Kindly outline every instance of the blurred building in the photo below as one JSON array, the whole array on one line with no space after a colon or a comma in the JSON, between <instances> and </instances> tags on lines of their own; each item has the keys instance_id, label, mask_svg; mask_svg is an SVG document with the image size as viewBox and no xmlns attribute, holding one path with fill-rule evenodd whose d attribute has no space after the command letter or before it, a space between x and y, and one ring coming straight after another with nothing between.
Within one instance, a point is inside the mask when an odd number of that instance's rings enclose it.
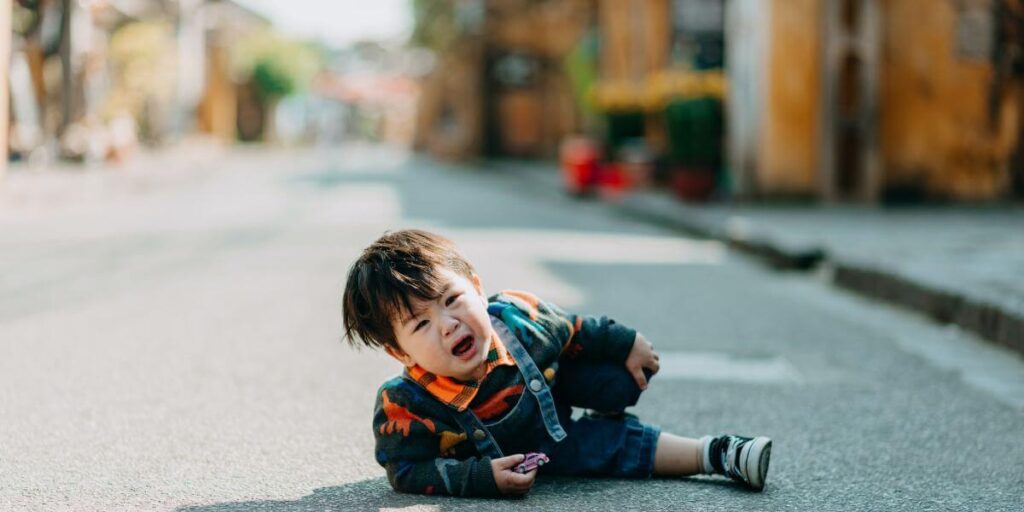
<instances>
[{"instance_id":1,"label":"blurred building","mask_svg":"<svg viewBox=\"0 0 1024 512\"><path fill-rule=\"evenodd\" d=\"M568 135L585 134L599 141L604 160L615 164L637 154L652 154L658 180L673 187L685 197L794 198L863 202L931 199L990 200L1024 196L1024 152L1022 148L1022 2L1017 0L457 0L432 3L446 6L451 39L440 46L435 71L425 83L417 129L417 146L448 157L493 156L553 156L558 143Z\"/></svg>"},{"instance_id":2,"label":"blurred building","mask_svg":"<svg viewBox=\"0 0 1024 512\"><path fill-rule=\"evenodd\" d=\"M269 25L269 21L229 0L17 0L12 9L10 66L4 80L10 85L12 112L3 118L9 125L8 156L44 163L56 158L83 161L124 158L140 142L153 144L199 131L234 139L237 101L226 50L251 29Z\"/></svg>"},{"instance_id":3,"label":"blurred building","mask_svg":"<svg viewBox=\"0 0 1024 512\"><path fill-rule=\"evenodd\" d=\"M231 48L241 39L257 30L267 28L271 23L261 15L230 0L209 0L195 7L192 22L203 31L201 40L203 44L193 46L193 53L202 52L195 59L204 66L192 72L202 76L198 97L192 98L196 103L196 127L199 132L207 134L223 141L235 141L240 131L244 133L261 131L264 120L262 115L246 116L249 112L262 110L259 102L236 77L231 63Z\"/></svg>"},{"instance_id":4,"label":"blurred building","mask_svg":"<svg viewBox=\"0 0 1024 512\"><path fill-rule=\"evenodd\" d=\"M785 1L735 0L727 3L728 74L730 78L729 161L737 196L794 195L853 201L941 199L989 200L1022 195L1021 125L1022 3L1016 0L799 0Z\"/></svg>"},{"instance_id":5,"label":"blurred building","mask_svg":"<svg viewBox=\"0 0 1024 512\"><path fill-rule=\"evenodd\" d=\"M310 97L302 115L309 141L320 144L334 143L349 140L359 140L381 142L408 148L413 143L416 109L421 87L417 79L422 77L430 63L431 56L422 50L411 49L402 44L362 41L332 52L329 62L313 81Z\"/></svg>"},{"instance_id":6,"label":"blurred building","mask_svg":"<svg viewBox=\"0 0 1024 512\"><path fill-rule=\"evenodd\" d=\"M580 123L571 84L564 68L564 59L590 26L595 11L591 1L583 0L555 0L540 2L525 0L458 0L450 3L449 22L457 35L440 51L433 71L424 84L417 122L416 146L447 157L462 158L480 155L549 156L554 154L561 140L579 129Z\"/></svg>"}]
</instances>

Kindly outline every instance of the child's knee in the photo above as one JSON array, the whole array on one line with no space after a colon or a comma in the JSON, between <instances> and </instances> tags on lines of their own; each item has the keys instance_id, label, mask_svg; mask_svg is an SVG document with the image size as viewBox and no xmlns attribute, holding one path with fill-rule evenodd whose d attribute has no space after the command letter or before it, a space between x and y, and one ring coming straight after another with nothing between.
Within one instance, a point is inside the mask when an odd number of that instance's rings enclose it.
<instances>
[{"instance_id":1,"label":"child's knee","mask_svg":"<svg viewBox=\"0 0 1024 512\"><path fill-rule=\"evenodd\" d=\"M617 363L601 363L571 362L562 364L559 369L554 391L557 397L573 406L605 412L621 412L626 408L636 404L642 391L624 365ZM645 369L645 375L650 379L650 372Z\"/></svg>"}]
</instances>

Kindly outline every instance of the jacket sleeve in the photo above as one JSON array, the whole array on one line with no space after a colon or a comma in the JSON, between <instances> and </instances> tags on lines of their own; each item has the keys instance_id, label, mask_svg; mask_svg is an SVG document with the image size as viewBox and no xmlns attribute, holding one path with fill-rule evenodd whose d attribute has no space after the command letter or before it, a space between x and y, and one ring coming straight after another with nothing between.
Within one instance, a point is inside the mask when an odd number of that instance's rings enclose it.
<instances>
[{"instance_id":1,"label":"jacket sleeve","mask_svg":"<svg viewBox=\"0 0 1024 512\"><path fill-rule=\"evenodd\" d=\"M401 461L385 464L388 479L393 488L400 492L424 494L440 494L463 497L491 497L500 496L490 465L490 457L480 457L463 460L440 458L422 462Z\"/></svg>"},{"instance_id":2,"label":"jacket sleeve","mask_svg":"<svg viewBox=\"0 0 1024 512\"><path fill-rule=\"evenodd\" d=\"M556 305L545 301L540 301L538 307L540 315L553 317L559 322L568 326L568 334L565 338L562 357L572 360L589 361L607 361L624 363L635 341L636 331L605 316L598 317L568 313Z\"/></svg>"},{"instance_id":3,"label":"jacket sleeve","mask_svg":"<svg viewBox=\"0 0 1024 512\"><path fill-rule=\"evenodd\" d=\"M376 460L385 468L389 482L396 491L423 494L441 494L470 497L500 496L488 457L476 457L460 460L441 457L440 449L440 435L437 422L423 415L418 415L408 408L403 391L385 386L378 394L373 423L376 446Z\"/></svg>"}]
</instances>

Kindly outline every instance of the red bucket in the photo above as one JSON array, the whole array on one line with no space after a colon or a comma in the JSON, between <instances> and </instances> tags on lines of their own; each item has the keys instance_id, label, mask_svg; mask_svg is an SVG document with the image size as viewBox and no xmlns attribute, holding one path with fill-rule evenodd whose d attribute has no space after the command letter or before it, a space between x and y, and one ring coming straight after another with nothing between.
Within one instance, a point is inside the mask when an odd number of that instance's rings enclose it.
<instances>
[{"instance_id":1,"label":"red bucket","mask_svg":"<svg viewBox=\"0 0 1024 512\"><path fill-rule=\"evenodd\" d=\"M575 195L583 195L589 193L596 183L598 175L599 149L593 141L584 137L571 137L562 142L560 153L560 158L563 183L568 192Z\"/></svg>"},{"instance_id":2,"label":"red bucket","mask_svg":"<svg viewBox=\"0 0 1024 512\"><path fill-rule=\"evenodd\" d=\"M616 200L621 199L632 185L630 177L626 172L623 165L619 163L610 163L600 167L595 181L601 197L608 200Z\"/></svg>"}]
</instances>

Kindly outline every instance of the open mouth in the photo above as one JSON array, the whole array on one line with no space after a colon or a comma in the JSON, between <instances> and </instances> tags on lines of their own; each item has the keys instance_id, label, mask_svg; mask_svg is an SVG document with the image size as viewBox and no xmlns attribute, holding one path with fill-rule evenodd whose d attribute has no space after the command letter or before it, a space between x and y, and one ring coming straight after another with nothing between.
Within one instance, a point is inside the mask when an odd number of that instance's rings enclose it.
<instances>
[{"instance_id":1,"label":"open mouth","mask_svg":"<svg viewBox=\"0 0 1024 512\"><path fill-rule=\"evenodd\" d=\"M473 339L471 335L467 335L462 338L453 346L452 350L452 354L458 357L463 356L473 348Z\"/></svg>"}]
</instances>

